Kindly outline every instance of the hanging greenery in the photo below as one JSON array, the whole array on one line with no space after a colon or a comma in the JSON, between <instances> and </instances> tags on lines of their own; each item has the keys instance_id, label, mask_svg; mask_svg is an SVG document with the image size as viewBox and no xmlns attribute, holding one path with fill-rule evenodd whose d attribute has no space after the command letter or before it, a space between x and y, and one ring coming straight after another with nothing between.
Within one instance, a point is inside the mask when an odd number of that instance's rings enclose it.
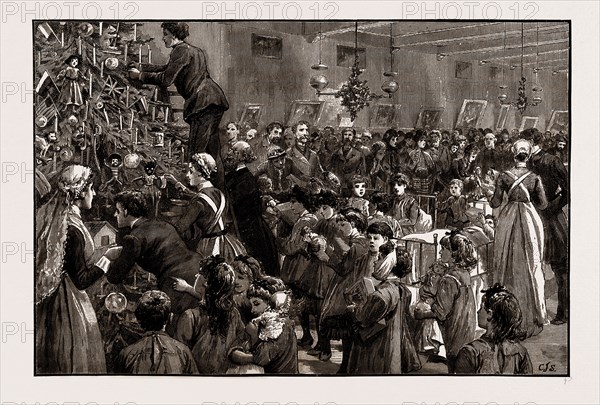
<instances>
[{"instance_id":1,"label":"hanging greenery","mask_svg":"<svg viewBox=\"0 0 600 405\"><path fill-rule=\"evenodd\" d=\"M354 121L358 112L368 105L369 107L369 102L373 99L375 95L371 93L366 80L361 80L360 77L361 71L359 67L358 59L355 59L352 70L347 82L343 84L340 90L335 95L336 98L341 98L341 105L345 107L350 114L352 122Z\"/></svg>"},{"instance_id":2,"label":"hanging greenery","mask_svg":"<svg viewBox=\"0 0 600 405\"><path fill-rule=\"evenodd\" d=\"M516 105L517 108L520 112L522 114L524 113L527 107L528 103L528 99L526 95L526 78L523 76L519 82L518 91L518 97Z\"/></svg>"}]
</instances>

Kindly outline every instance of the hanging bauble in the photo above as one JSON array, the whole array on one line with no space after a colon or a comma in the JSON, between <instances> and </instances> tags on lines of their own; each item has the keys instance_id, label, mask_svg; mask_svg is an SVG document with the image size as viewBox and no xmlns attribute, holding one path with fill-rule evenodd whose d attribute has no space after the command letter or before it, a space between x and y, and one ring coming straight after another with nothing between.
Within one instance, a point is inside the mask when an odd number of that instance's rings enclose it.
<instances>
[{"instance_id":1,"label":"hanging bauble","mask_svg":"<svg viewBox=\"0 0 600 405\"><path fill-rule=\"evenodd\" d=\"M98 101L96 104L96 108L99 110L103 109L104 108L104 104L103 101Z\"/></svg>"},{"instance_id":2,"label":"hanging bauble","mask_svg":"<svg viewBox=\"0 0 600 405\"><path fill-rule=\"evenodd\" d=\"M43 115L40 115L36 117L35 122L38 127L43 128L47 126L48 121L47 117Z\"/></svg>"},{"instance_id":3,"label":"hanging bauble","mask_svg":"<svg viewBox=\"0 0 600 405\"><path fill-rule=\"evenodd\" d=\"M90 23L86 22L85 22L80 24L79 25L77 29L78 34L82 37L88 37L92 35L94 31L93 27Z\"/></svg>"},{"instance_id":4,"label":"hanging bauble","mask_svg":"<svg viewBox=\"0 0 600 405\"><path fill-rule=\"evenodd\" d=\"M532 105L535 105L533 106L540 104L543 100L541 96L542 95L536 95L532 97Z\"/></svg>"},{"instance_id":5,"label":"hanging bauble","mask_svg":"<svg viewBox=\"0 0 600 405\"><path fill-rule=\"evenodd\" d=\"M136 153L128 153L124 158L123 162L125 167L129 169L133 169L137 168L141 161L141 160L140 156Z\"/></svg>"},{"instance_id":6,"label":"hanging bauble","mask_svg":"<svg viewBox=\"0 0 600 405\"><path fill-rule=\"evenodd\" d=\"M53 151L57 153L61 151L61 147L58 145L54 145L53 150L55 150Z\"/></svg>"},{"instance_id":7,"label":"hanging bauble","mask_svg":"<svg viewBox=\"0 0 600 405\"><path fill-rule=\"evenodd\" d=\"M72 149L70 147L66 147L62 149L59 154L60 159L65 162L70 162L73 158L74 153Z\"/></svg>"},{"instance_id":8,"label":"hanging bauble","mask_svg":"<svg viewBox=\"0 0 600 405\"><path fill-rule=\"evenodd\" d=\"M106 308L109 312L117 314L122 313L126 309L127 305L127 298L122 294L117 292L113 292L108 295L105 299L104 303Z\"/></svg>"},{"instance_id":9,"label":"hanging bauble","mask_svg":"<svg viewBox=\"0 0 600 405\"><path fill-rule=\"evenodd\" d=\"M508 98L509 97L505 94L501 94L498 96L498 100L502 103L506 102L506 101Z\"/></svg>"},{"instance_id":10,"label":"hanging bauble","mask_svg":"<svg viewBox=\"0 0 600 405\"><path fill-rule=\"evenodd\" d=\"M106 59L104 63L105 63L106 68L110 70L114 70L118 67L119 63L118 59L114 57L110 57Z\"/></svg>"},{"instance_id":11,"label":"hanging bauble","mask_svg":"<svg viewBox=\"0 0 600 405\"><path fill-rule=\"evenodd\" d=\"M73 126L77 125L79 121L77 117L74 115L70 115L67 119L68 124L72 126Z\"/></svg>"}]
</instances>

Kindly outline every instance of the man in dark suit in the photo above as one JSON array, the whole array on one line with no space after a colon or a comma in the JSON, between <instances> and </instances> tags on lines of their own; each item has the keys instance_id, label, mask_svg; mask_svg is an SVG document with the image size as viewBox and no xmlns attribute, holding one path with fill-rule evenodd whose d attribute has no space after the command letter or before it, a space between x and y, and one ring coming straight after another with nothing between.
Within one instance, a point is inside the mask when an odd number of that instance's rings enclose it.
<instances>
[{"instance_id":1,"label":"man in dark suit","mask_svg":"<svg viewBox=\"0 0 600 405\"><path fill-rule=\"evenodd\" d=\"M222 165L220 157L219 126L223 114L229 107L225 94L218 84L212 80L208 71L205 54L202 49L195 47L184 41L189 35L189 28L186 23L178 22L166 22L160 25L163 30L163 40L167 48L173 48L167 65L137 64L133 63L128 75L133 79L138 79L145 84L153 84L165 88L174 83L178 93L185 99L183 119L190 125L190 131L187 155L188 159L196 153L208 153L216 159L221 178L217 183L222 184Z\"/></svg>"},{"instance_id":2,"label":"man in dark suit","mask_svg":"<svg viewBox=\"0 0 600 405\"><path fill-rule=\"evenodd\" d=\"M353 142L356 135L356 130L353 128L344 128L342 131L342 146L331 157L330 165L331 171L339 177L343 184L347 186L348 181L355 175L366 175L366 165L364 153L355 147Z\"/></svg>"},{"instance_id":3,"label":"man in dark suit","mask_svg":"<svg viewBox=\"0 0 600 405\"><path fill-rule=\"evenodd\" d=\"M120 256L111 262L107 275L108 281L114 284L122 283L136 264L157 277L158 288L170 297L172 304L172 312L177 316L185 311L198 305L198 299L186 293L176 291L173 287L175 278L184 279L189 285L194 285L195 279L200 269L200 262L202 258L199 254L188 249L173 225L158 219L147 219L148 205L146 199L140 191L125 191L116 195L116 210L115 214L119 228L131 227L131 232L122 240L122 250Z\"/></svg>"},{"instance_id":4,"label":"man in dark suit","mask_svg":"<svg viewBox=\"0 0 600 405\"><path fill-rule=\"evenodd\" d=\"M294 184L304 184L310 179L301 171L296 167L292 160L286 157L286 152L280 147L275 145L268 148L267 161L258 166L255 176L258 177L262 175L266 176L272 181L274 193L279 194L285 192L289 192Z\"/></svg>"},{"instance_id":5,"label":"man in dark suit","mask_svg":"<svg viewBox=\"0 0 600 405\"><path fill-rule=\"evenodd\" d=\"M541 132L537 131L533 133L534 146L532 155L528 162L529 168L541 178L548 203L547 208L539 212L544 224L545 241L544 246L544 261L550 264L555 276L558 289L558 304L556 317L552 320L552 324L561 324L567 322L569 309L569 231L568 220L563 208L569 203L570 197L568 172L559 158L544 151L540 147L544 137Z\"/></svg>"}]
</instances>

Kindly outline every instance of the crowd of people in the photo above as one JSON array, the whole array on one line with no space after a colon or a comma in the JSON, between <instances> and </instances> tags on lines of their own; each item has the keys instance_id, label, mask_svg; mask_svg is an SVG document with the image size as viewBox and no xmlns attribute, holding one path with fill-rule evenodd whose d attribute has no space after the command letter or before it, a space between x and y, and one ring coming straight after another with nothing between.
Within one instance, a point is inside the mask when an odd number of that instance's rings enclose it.
<instances>
[{"instance_id":1,"label":"crowd of people","mask_svg":"<svg viewBox=\"0 0 600 405\"><path fill-rule=\"evenodd\" d=\"M225 125L226 140L218 157L199 152L190 156L185 179L165 172L164 178L190 202L181 216L167 220L155 215L146 192L133 189L121 192L113 199L117 227L129 230L119 244L96 258L92 239L79 211L93 206L95 178L90 168L73 164L64 170L50 198L37 209L36 300L36 371L42 374L72 373L181 374L298 374L298 349L325 362L332 360L332 341L341 341L342 359L338 374L399 374L417 372L423 366L419 353L444 350L448 373L485 374L529 374L534 370L522 341L539 333L548 322L560 324L568 321L568 225L564 209L570 199L564 134L481 129L443 131L420 129L404 133L392 128L381 134L347 128L315 129L301 121L288 128L277 122L270 123L263 134L231 122ZM112 284L121 284L136 265L156 276L156 288L142 294L134 313L146 335L121 351L113 370L106 370L102 337L85 289L104 276ZM425 275L416 286L407 277L413 270L413 255L400 241L405 236L443 228L439 255L429 269L418 269ZM477 244L466 230L475 228L494 243L494 256L481 301L470 280L478 260ZM556 277L559 301L555 319L548 319L542 263L549 263ZM486 201L494 210L491 216L470 208L472 202ZM224 185L213 184L220 168L215 158L223 161ZM417 195L434 197L422 202Z\"/></svg>"}]
</instances>

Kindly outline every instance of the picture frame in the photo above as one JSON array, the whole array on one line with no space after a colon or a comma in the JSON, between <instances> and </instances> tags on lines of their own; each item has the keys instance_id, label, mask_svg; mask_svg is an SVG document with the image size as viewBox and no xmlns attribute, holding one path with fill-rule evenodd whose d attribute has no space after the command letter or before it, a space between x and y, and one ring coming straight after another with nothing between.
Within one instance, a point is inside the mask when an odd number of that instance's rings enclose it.
<instances>
[{"instance_id":1,"label":"picture frame","mask_svg":"<svg viewBox=\"0 0 600 405\"><path fill-rule=\"evenodd\" d=\"M287 122L287 125L290 126L302 120L307 121L312 126L317 125L322 113L324 105L324 101L297 100L292 102Z\"/></svg>"},{"instance_id":2,"label":"picture frame","mask_svg":"<svg viewBox=\"0 0 600 405\"><path fill-rule=\"evenodd\" d=\"M525 116L523 116L521 120L521 124L519 129L520 133L526 129L534 128L536 127L539 120L539 117Z\"/></svg>"},{"instance_id":3,"label":"picture frame","mask_svg":"<svg viewBox=\"0 0 600 405\"><path fill-rule=\"evenodd\" d=\"M342 121L345 118L350 118L350 115L341 104L339 99L335 99L331 100L325 100L323 110L317 123L320 128L328 126L337 127L341 126Z\"/></svg>"},{"instance_id":4,"label":"picture frame","mask_svg":"<svg viewBox=\"0 0 600 405\"><path fill-rule=\"evenodd\" d=\"M251 39L252 56L257 57L272 59L282 59L282 52L283 48L282 43L282 37L259 35L253 33Z\"/></svg>"},{"instance_id":5,"label":"picture frame","mask_svg":"<svg viewBox=\"0 0 600 405\"><path fill-rule=\"evenodd\" d=\"M370 128L389 128L395 125L400 119L400 104L375 104L371 109L369 124Z\"/></svg>"},{"instance_id":6,"label":"picture frame","mask_svg":"<svg viewBox=\"0 0 600 405\"><path fill-rule=\"evenodd\" d=\"M260 122L264 106L263 104L251 103L245 103L243 111L239 122L242 127L246 124L253 124L257 127Z\"/></svg>"},{"instance_id":7,"label":"picture frame","mask_svg":"<svg viewBox=\"0 0 600 405\"><path fill-rule=\"evenodd\" d=\"M551 116L549 123L546 129L547 131L556 132L556 133L562 131L569 132L569 112L565 110L553 110Z\"/></svg>"},{"instance_id":8,"label":"picture frame","mask_svg":"<svg viewBox=\"0 0 600 405\"><path fill-rule=\"evenodd\" d=\"M458 116L455 128L477 128L479 123L483 117L487 104L487 100L476 100L464 99L460 112Z\"/></svg>"},{"instance_id":9,"label":"picture frame","mask_svg":"<svg viewBox=\"0 0 600 405\"><path fill-rule=\"evenodd\" d=\"M501 105L497 121L496 122L496 128L497 130L501 130L505 128L506 122L511 106L510 104L504 104L506 105Z\"/></svg>"},{"instance_id":10,"label":"picture frame","mask_svg":"<svg viewBox=\"0 0 600 405\"><path fill-rule=\"evenodd\" d=\"M442 115L445 108L443 107L421 107L415 126L417 128L423 128L427 126L431 129L438 129L441 123L442 119Z\"/></svg>"},{"instance_id":11,"label":"picture frame","mask_svg":"<svg viewBox=\"0 0 600 405\"><path fill-rule=\"evenodd\" d=\"M455 78L467 79L471 79L472 77L472 62L456 61L455 68Z\"/></svg>"},{"instance_id":12,"label":"picture frame","mask_svg":"<svg viewBox=\"0 0 600 405\"><path fill-rule=\"evenodd\" d=\"M336 65L339 67L347 67L349 68L353 66L355 58L355 48L352 46L341 45L337 45L337 52ZM359 59L359 63L362 68L366 68L367 61L366 58L366 48L361 48L357 48Z\"/></svg>"}]
</instances>

